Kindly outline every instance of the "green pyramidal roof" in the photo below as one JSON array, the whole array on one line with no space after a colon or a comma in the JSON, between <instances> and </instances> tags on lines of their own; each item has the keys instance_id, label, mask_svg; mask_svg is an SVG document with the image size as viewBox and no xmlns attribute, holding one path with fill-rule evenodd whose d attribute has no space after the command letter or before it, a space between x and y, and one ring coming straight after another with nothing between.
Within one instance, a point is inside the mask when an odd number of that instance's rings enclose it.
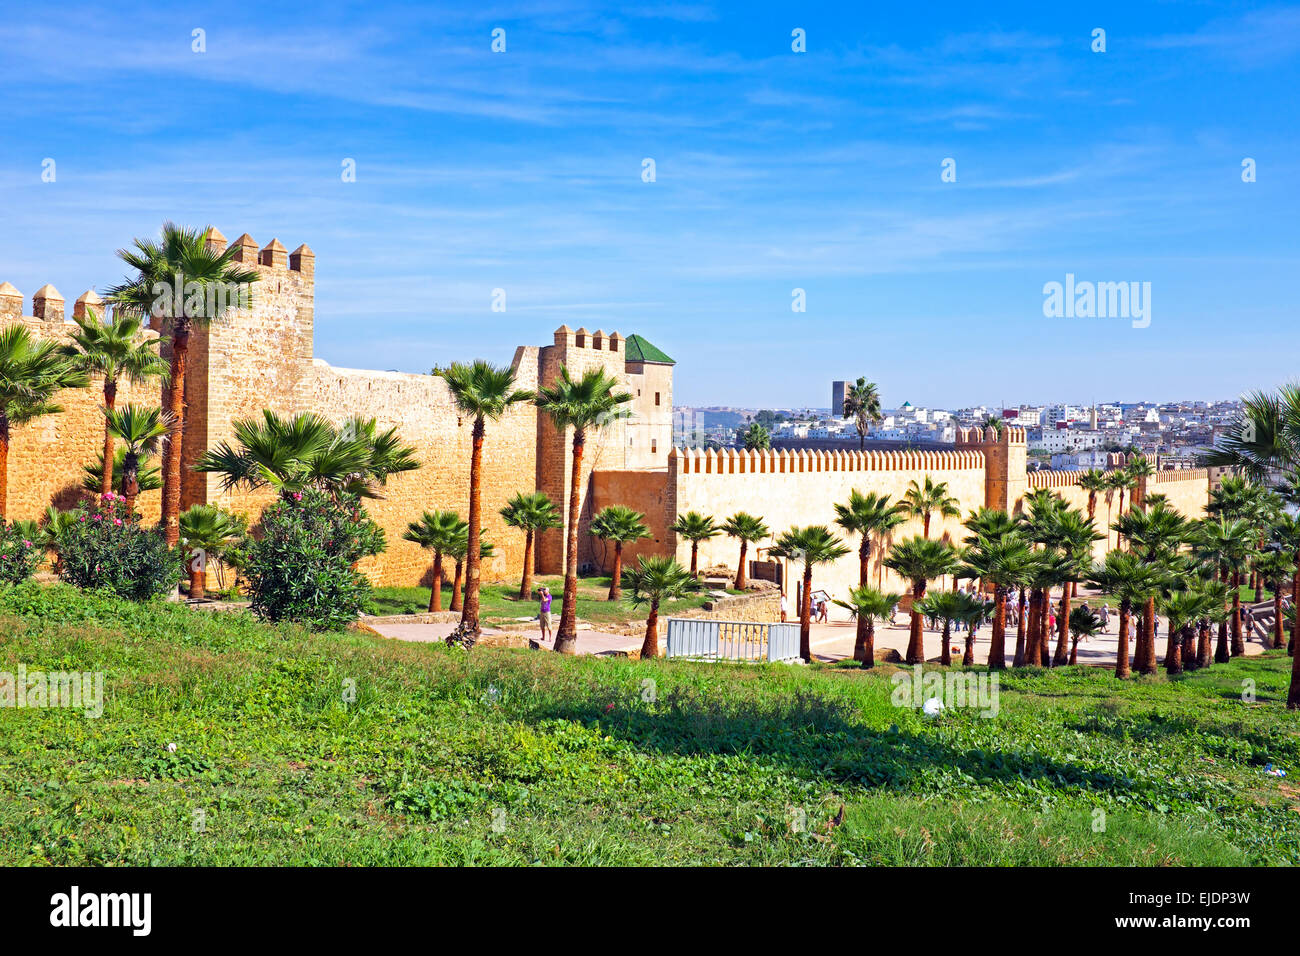
<instances>
[{"instance_id":1,"label":"green pyramidal roof","mask_svg":"<svg viewBox=\"0 0 1300 956\"><path fill-rule=\"evenodd\" d=\"M627 337L625 345L625 361L655 363L675 365L675 361L640 335L632 334Z\"/></svg>"}]
</instances>

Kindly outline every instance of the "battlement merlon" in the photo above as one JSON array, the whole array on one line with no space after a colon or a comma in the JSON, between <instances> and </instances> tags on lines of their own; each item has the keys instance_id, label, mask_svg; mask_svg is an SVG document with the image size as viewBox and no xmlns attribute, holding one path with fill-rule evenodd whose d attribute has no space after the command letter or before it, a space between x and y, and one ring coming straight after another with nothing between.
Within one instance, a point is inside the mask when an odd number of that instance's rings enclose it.
<instances>
[{"instance_id":1,"label":"battlement merlon","mask_svg":"<svg viewBox=\"0 0 1300 956\"><path fill-rule=\"evenodd\" d=\"M556 329L553 335L554 345L563 349L591 349L597 351L603 351L619 355L624 355L625 338L617 332L605 333L602 329L592 333L584 328L573 330L565 324Z\"/></svg>"},{"instance_id":2,"label":"battlement merlon","mask_svg":"<svg viewBox=\"0 0 1300 956\"><path fill-rule=\"evenodd\" d=\"M1000 428L962 427L957 428L955 444L958 448L969 447L973 448L997 445L1026 445L1026 430L1021 427L1004 425Z\"/></svg>"},{"instance_id":3,"label":"battlement merlon","mask_svg":"<svg viewBox=\"0 0 1300 956\"><path fill-rule=\"evenodd\" d=\"M274 270L284 270L300 273L305 279L314 283L315 254L306 243L302 244L290 253L278 239L274 238L260 249L257 242L247 233L242 234L232 243L228 243L224 235L214 226L210 226L204 233L207 246L214 251L223 252L228 248L233 248L232 261L246 265Z\"/></svg>"}]
</instances>

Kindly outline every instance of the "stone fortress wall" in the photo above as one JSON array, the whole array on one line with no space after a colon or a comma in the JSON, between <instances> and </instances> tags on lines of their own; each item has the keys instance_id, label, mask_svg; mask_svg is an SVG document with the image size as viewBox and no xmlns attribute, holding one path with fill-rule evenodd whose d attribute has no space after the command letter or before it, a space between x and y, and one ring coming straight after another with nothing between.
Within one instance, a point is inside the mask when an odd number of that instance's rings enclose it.
<instances>
[{"instance_id":1,"label":"stone fortress wall","mask_svg":"<svg viewBox=\"0 0 1300 956\"><path fill-rule=\"evenodd\" d=\"M1031 488L1051 486L1076 507L1087 506L1075 472L1027 473L1024 429L960 429L954 450L917 452L697 451L671 448L672 364L632 360L620 333L559 327L548 344L519 346L511 359L519 387L533 390L555 383L563 365L575 376L600 366L633 396L630 412L589 433L580 476L579 565L607 568L613 551L587 534L591 516L607 504L627 504L645 513L652 537L624 550L629 561L644 553L672 554L688 562L690 547L668 530L677 516L691 509L711 514L720 522L740 509L761 516L775 533L794 525L834 524L834 505L855 489L901 497L913 479L945 481L965 514L983 505L1014 511ZM429 584L430 555L400 537L423 510L467 508L471 421L460 416L443 379L429 375L336 368L314 357L314 253L304 244L290 253L274 238L262 248L246 234L233 241L236 260L258 271L252 302L192 336L186 380L187 430L183 456L186 466L223 439L233 443L233 422L271 409L285 416L310 410L338 423L354 415L376 418L381 429L395 425L423 467L390 480L382 499L366 505L388 537L388 551L362 565L377 585ZM485 580L515 579L522 568L523 535L507 527L497 512L516 491L542 490L567 515L572 433L562 435L530 404L520 404L489 427L484 455L484 531L497 553L483 568ZM15 429L10 458L10 518L38 518L51 502L66 507L78 498L82 464L94 460L102 443L101 381L59 397L67 411ZM47 285L33 297L32 316L22 315L22 295L7 283L0 286L0 326L19 321L37 334L66 340L70 329L58 291ZM218 477L185 469L182 506L211 502L255 518L272 494L225 491ZM1187 515L1200 514L1208 498L1209 478L1204 470L1156 473L1150 484ZM856 541L849 556L815 574L815 585L837 596L857 581ZM563 570L563 530L542 534L536 551L540 574ZM722 535L700 546L700 565L735 565L739 543ZM931 535L959 542L965 534L959 520L933 517ZM160 388L133 389L123 382L118 402L160 403ZM161 493L152 490L139 499L146 521L157 520ZM906 588L874 555L873 571L891 591ZM75 314L103 306L93 291L78 299ZM898 528L892 541L920 532L919 520ZM225 249L227 239L211 228L208 243ZM446 364L451 357L429 355L429 364ZM771 540L749 549L758 558Z\"/></svg>"}]
</instances>

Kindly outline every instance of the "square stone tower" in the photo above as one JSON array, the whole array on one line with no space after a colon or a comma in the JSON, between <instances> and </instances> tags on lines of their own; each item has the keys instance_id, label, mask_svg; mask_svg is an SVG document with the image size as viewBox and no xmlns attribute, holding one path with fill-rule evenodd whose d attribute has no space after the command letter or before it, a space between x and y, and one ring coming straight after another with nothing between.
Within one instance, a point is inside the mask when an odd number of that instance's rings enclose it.
<instances>
[{"instance_id":1,"label":"square stone tower","mask_svg":"<svg viewBox=\"0 0 1300 956\"><path fill-rule=\"evenodd\" d=\"M962 428L957 429L956 446L957 450L977 450L983 452L985 460L985 506L1005 511L1010 515L1028 489L1026 433L1023 428L1003 425L1000 429Z\"/></svg>"}]
</instances>

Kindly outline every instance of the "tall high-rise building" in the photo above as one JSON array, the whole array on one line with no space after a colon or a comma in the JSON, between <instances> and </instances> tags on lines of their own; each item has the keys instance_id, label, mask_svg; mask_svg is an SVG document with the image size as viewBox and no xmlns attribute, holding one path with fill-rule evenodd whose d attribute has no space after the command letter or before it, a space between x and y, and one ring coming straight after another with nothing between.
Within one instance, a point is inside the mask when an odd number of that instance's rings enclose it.
<instances>
[{"instance_id":1,"label":"tall high-rise building","mask_svg":"<svg viewBox=\"0 0 1300 956\"><path fill-rule=\"evenodd\" d=\"M848 382L844 381L832 381L832 390L831 413L834 417L843 415L845 397L847 392Z\"/></svg>"}]
</instances>

